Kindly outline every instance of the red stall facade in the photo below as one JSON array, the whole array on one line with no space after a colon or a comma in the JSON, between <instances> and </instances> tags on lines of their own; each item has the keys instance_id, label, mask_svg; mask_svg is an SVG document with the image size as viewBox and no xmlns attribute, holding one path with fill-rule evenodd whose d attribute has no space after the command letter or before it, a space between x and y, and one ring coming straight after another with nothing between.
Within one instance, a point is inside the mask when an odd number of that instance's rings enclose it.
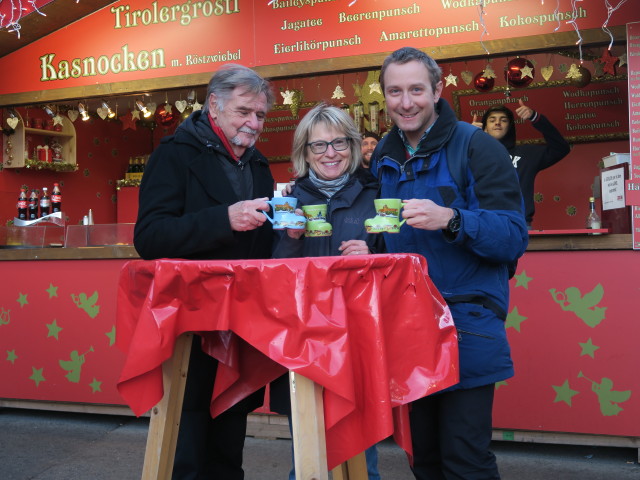
<instances>
[{"instance_id":1,"label":"red stall facade","mask_svg":"<svg viewBox=\"0 0 640 480\"><path fill-rule=\"evenodd\" d=\"M62 183L65 226L50 226L40 245L28 247L7 240L17 227L7 226L0 256L6 285L0 292L0 376L0 406L123 413L128 410L115 387L125 357L115 346L115 304L118 274L124 263L138 257L127 233L118 233L113 240L68 244L68 234L92 208L97 225L113 226L135 222L137 181L124 179L130 158L147 156L163 135L171 134L183 117L204 101L204 90L212 71L227 62L242 63L273 79L277 101L258 146L270 160L277 182L287 182L293 175L289 158L292 134L299 118L320 99L347 106L379 104L379 126L384 132L384 100L379 89L379 66L387 53L409 43L438 59L447 82L443 93L463 120L469 120L494 102L513 104L521 98L552 118L574 148L565 161L540 175L536 188L537 212L529 248L511 282L511 303L506 325L516 365L516 377L496 386L495 434L498 439L631 446L640 448L640 387L635 370L640 354L633 344L638 333L634 273L640 268L637 213L621 231L615 223L603 235L589 235L583 230L588 201L599 184L603 158L613 152L631 152L626 190L637 186L639 145L634 121L640 78L636 57L639 14L628 2L610 13L600 1L560 2L561 8L535 2L507 2L486 5L483 12L465 2L443 2L436 6L424 0L399 4L393 0L312 2L299 7L293 2L241 1L205 2L201 13L171 18L171 2L117 2L0 58L0 70L13 73L0 84L0 107L3 112L3 168L0 172L0 217L4 224L12 220L19 188ZM70 167L32 163L25 140L30 134L38 140L52 134L31 126L29 118L46 118L42 105L53 105L67 127L62 137ZM534 61L537 73L521 88L510 88L502 74L508 60L526 56ZM497 73L492 91L475 89L473 77L490 67ZM582 60L592 79L582 86L566 75ZM135 99L155 104L156 112L148 122L136 115ZM102 118L103 101L117 108L116 121ZM82 102L92 113L88 122L72 118ZM522 124L521 141L538 142L534 129ZM19 119L12 134L9 128L12 111ZM631 203L623 206L625 216L638 209ZM129 11L139 12L137 23Z\"/></svg>"}]
</instances>

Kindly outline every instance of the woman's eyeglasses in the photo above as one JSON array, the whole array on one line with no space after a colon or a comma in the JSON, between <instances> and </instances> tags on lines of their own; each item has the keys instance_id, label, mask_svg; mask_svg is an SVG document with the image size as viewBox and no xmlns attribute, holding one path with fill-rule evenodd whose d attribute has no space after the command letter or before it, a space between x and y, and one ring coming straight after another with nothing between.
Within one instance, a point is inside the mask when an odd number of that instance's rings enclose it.
<instances>
[{"instance_id":1,"label":"woman's eyeglasses","mask_svg":"<svg viewBox=\"0 0 640 480\"><path fill-rule=\"evenodd\" d=\"M346 150L349 146L350 140L348 137L338 137L330 142L322 141L318 141L307 143L311 150L315 154L320 154L325 153L330 145L332 146L335 151L342 151Z\"/></svg>"}]
</instances>

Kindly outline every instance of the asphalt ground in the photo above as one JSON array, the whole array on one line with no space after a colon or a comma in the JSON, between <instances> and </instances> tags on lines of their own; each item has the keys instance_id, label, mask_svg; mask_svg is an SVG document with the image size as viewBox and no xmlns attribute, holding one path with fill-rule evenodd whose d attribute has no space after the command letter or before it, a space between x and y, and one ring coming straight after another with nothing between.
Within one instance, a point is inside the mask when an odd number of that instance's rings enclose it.
<instances>
[{"instance_id":1,"label":"asphalt ground","mask_svg":"<svg viewBox=\"0 0 640 480\"><path fill-rule=\"evenodd\" d=\"M141 476L149 418L0 408L0 480L138 480ZM538 444L515 442L494 442L493 450L497 457L502 479L510 480L640 480L640 466L637 462L638 449L627 448ZM245 452L245 479L250 480L286 480L291 463L291 441L284 439L263 439L247 437ZM384 480L413 480L404 452L391 439L378 444L380 474Z\"/></svg>"}]
</instances>

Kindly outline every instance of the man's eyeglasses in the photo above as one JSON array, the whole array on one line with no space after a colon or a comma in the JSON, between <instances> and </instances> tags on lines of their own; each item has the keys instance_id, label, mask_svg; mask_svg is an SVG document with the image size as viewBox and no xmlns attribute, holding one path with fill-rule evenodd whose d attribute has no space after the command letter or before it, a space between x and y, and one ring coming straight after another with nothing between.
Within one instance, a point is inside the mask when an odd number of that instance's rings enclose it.
<instances>
[{"instance_id":1,"label":"man's eyeglasses","mask_svg":"<svg viewBox=\"0 0 640 480\"><path fill-rule=\"evenodd\" d=\"M347 137L338 137L330 142L322 141L318 141L307 143L311 150L315 154L320 154L325 153L330 145L332 146L335 151L345 151L349 146L351 140Z\"/></svg>"}]
</instances>

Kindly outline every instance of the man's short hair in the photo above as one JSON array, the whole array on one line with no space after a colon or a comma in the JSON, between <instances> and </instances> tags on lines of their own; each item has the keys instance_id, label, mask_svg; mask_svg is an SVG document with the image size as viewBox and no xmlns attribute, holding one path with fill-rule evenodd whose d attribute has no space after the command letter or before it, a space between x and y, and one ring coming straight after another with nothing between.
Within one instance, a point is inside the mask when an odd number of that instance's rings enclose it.
<instances>
[{"instance_id":1,"label":"man's short hair","mask_svg":"<svg viewBox=\"0 0 640 480\"><path fill-rule=\"evenodd\" d=\"M263 93L266 97L268 111L274 105L275 98L269 81L261 77L250 68L236 64L226 64L219 69L212 77L208 85L205 102L202 109L203 113L209 112L209 99L211 94L215 94L217 99L218 109L223 110L226 102L230 99L232 93L238 87L244 87L246 93L250 92L257 95Z\"/></svg>"},{"instance_id":2,"label":"man's short hair","mask_svg":"<svg viewBox=\"0 0 640 480\"><path fill-rule=\"evenodd\" d=\"M379 142L381 138L379 135L373 132L366 130L365 130L362 136L362 139L370 138L374 138L375 140Z\"/></svg>"},{"instance_id":3,"label":"man's short hair","mask_svg":"<svg viewBox=\"0 0 640 480\"><path fill-rule=\"evenodd\" d=\"M510 109L503 105L496 105L498 106L493 106L488 109L484 114L482 118L482 129L485 130L486 126L489 116L493 113L504 113L507 117L509 121L510 125L514 125L514 117L513 113Z\"/></svg>"},{"instance_id":4,"label":"man's short hair","mask_svg":"<svg viewBox=\"0 0 640 480\"><path fill-rule=\"evenodd\" d=\"M426 66L430 76L432 89L435 92L438 83L441 81L442 71L433 58L418 49L411 47L403 47L395 51L385 58L381 68L380 81L383 93L384 93L384 78L386 70L390 64L405 64L411 61L417 61Z\"/></svg>"}]
</instances>

